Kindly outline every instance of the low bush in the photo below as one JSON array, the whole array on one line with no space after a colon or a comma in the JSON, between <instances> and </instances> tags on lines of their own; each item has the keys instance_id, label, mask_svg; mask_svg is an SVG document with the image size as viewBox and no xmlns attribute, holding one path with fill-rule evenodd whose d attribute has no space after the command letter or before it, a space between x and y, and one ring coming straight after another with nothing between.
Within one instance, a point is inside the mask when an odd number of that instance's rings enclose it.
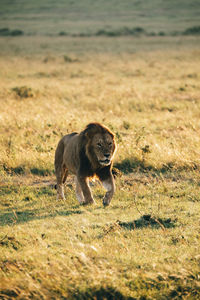
<instances>
[{"instance_id":1,"label":"low bush","mask_svg":"<svg viewBox=\"0 0 200 300\"><path fill-rule=\"evenodd\" d=\"M0 36L19 36L24 35L24 32L21 30L17 29L11 30L8 28L1 28L0 31Z\"/></svg>"},{"instance_id":2,"label":"low bush","mask_svg":"<svg viewBox=\"0 0 200 300\"><path fill-rule=\"evenodd\" d=\"M136 36L144 34L146 34L146 32L143 28L139 27L131 28L126 27L122 27L122 28L110 30L101 29L97 31L95 35L98 36L127 36L131 35Z\"/></svg>"},{"instance_id":3,"label":"low bush","mask_svg":"<svg viewBox=\"0 0 200 300\"><path fill-rule=\"evenodd\" d=\"M32 88L26 86L22 86L20 87L16 87L12 88L12 91L14 91L18 97L23 98L25 98L34 97L34 93L32 89Z\"/></svg>"},{"instance_id":4,"label":"low bush","mask_svg":"<svg viewBox=\"0 0 200 300\"><path fill-rule=\"evenodd\" d=\"M182 33L185 35L200 35L200 26L194 26L192 27L191 27L187 29Z\"/></svg>"}]
</instances>

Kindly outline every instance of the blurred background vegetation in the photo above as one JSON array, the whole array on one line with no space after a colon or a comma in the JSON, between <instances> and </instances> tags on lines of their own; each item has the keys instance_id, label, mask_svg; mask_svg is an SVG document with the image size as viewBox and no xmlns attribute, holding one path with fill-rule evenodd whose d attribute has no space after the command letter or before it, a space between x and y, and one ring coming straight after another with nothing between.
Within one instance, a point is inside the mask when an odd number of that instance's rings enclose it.
<instances>
[{"instance_id":1,"label":"blurred background vegetation","mask_svg":"<svg viewBox=\"0 0 200 300\"><path fill-rule=\"evenodd\" d=\"M0 34L7 34L15 35L19 34L34 35L103 35L124 35L131 34L135 35L139 34L158 35L171 35L183 33L187 33L188 28L199 27L200 23L199 17L200 13L200 5L199 0L154 0L150 1L142 0L126 0L122 1L118 0L84 0L80 1L70 0L61 0L57 1L45 0L41 1L37 0L33 1L19 0L1 0L0 5ZM199 32L197 29L192 29L193 34Z\"/></svg>"}]
</instances>

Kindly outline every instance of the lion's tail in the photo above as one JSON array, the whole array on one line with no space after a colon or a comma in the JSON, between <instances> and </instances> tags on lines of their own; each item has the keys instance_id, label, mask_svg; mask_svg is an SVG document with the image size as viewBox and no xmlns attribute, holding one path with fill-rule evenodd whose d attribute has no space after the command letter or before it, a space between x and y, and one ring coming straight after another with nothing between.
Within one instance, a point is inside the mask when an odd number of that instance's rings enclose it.
<instances>
[{"instance_id":1,"label":"lion's tail","mask_svg":"<svg viewBox=\"0 0 200 300\"><path fill-rule=\"evenodd\" d=\"M57 148L56 149L55 155L55 159L54 163L55 169L56 170L62 166L63 161L64 145L63 140L61 139L58 144Z\"/></svg>"}]
</instances>

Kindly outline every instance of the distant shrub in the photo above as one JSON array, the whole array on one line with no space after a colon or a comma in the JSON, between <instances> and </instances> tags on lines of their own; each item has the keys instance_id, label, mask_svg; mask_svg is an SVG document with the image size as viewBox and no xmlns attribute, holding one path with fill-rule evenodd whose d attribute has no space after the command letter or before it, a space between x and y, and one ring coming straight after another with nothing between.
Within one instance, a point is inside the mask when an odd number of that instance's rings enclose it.
<instances>
[{"instance_id":1,"label":"distant shrub","mask_svg":"<svg viewBox=\"0 0 200 300\"><path fill-rule=\"evenodd\" d=\"M82 37L91 37L93 35L90 33L81 33L77 36Z\"/></svg>"},{"instance_id":2,"label":"distant shrub","mask_svg":"<svg viewBox=\"0 0 200 300\"><path fill-rule=\"evenodd\" d=\"M16 94L18 96L21 98L26 98L33 97L34 95L32 88L30 88L26 86L21 86L23 87L16 87L12 88L12 92L13 90Z\"/></svg>"},{"instance_id":3,"label":"distant shrub","mask_svg":"<svg viewBox=\"0 0 200 300\"><path fill-rule=\"evenodd\" d=\"M9 35L10 30L8 29L10 28L1 28L0 31L0 36L5 36Z\"/></svg>"},{"instance_id":4,"label":"distant shrub","mask_svg":"<svg viewBox=\"0 0 200 300\"><path fill-rule=\"evenodd\" d=\"M140 34L145 33L145 30L144 29L140 27L135 27L137 28L133 28L132 31L134 33L139 33Z\"/></svg>"},{"instance_id":5,"label":"distant shrub","mask_svg":"<svg viewBox=\"0 0 200 300\"><path fill-rule=\"evenodd\" d=\"M71 57L68 55L64 55L63 57L65 62L70 63L77 62L80 61L76 58Z\"/></svg>"},{"instance_id":6,"label":"distant shrub","mask_svg":"<svg viewBox=\"0 0 200 300\"><path fill-rule=\"evenodd\" d=\"M131 126L129 122L128 121L124 121L123 124L124 129L128 130Z\"/></svg>"},{"instance_id":7,"label":"distant shrub","mask_svg":"<svg viewBox=\"0 0 200 300\"><path fill-rule=\"evenodd\" d=\"M47 56L42 60L44 61L42 62L47 63L55 61L55 57L49 55Z\"/></svg>"},{"instance_id":8,"label":"distant shrub","mask_svg":"<svg viewBox=\"0 0 200 300\"><path fill-rule=\"evenodd\" d=\"M59 32L59 36L68 36L68 33L64 31L60 31L62 32Z\"/></svg>"},{"instance_id":9,"label":"distant shrub","mask_svg":"<svg viewBox=\"0 0 200 300\"><path fill-rule=\"evenodd\" d=\"M101 29L97 31L95 35L100 36L109 34L108 33L108 31L104 30L105 29Z\"/></svg>"},{"instance_id":10,"label":"distant shrub","mask_svg":"<svg viewBox=\"0 0 200 300\"><path fill-rule=\"evenodd\" d=\"M200 35L200 26L194 26L192 27L191 27L187 29L182 33L185 35Z\"/></svg>"},{"instance_id":11,"label":"distant shrub","mask_svg":"<svg viewBox=\"0 0 200 300\"><path fill-rule=\"evenodd\" d=\"M149 36L156 36L156 33L154 32L150 32L146 34Z\"/></svg>"},{"instance_id":12,"label":"distant shrub","mask_svg":"<svg viewBox=\"0 0 200 300\"><path fill-rule=\"evenodd\" d=\"M146 32L143 28L139 27L131 28L125 27L120 28L115 30L109 30L101 29L97 31L95 35L98 36L127 36L131 35L136 36L143 34L146 34Z\"/></svg>"},{"instance_id":13,"label":"distant shrub","mask_svg":"<svg viewBox=\"0 0 200 300\"><path fill-rule=\"evenodd\" d=\"M21 30L17 29L11 30L8 28L1 28L0 31L0 36L20 36L24 34L25 33Z\"/></svg>"},{"instance_id":14,"label":"distant shrub","mask_svg":"<svg viewBox=\"0 0 200 300\"><path fill-rule=\"evenodd\" d=\"M24 34L25 33L21 30L15 29L17 30L14 30L10 31L10 35L13 36L20 36Z\"/></svg>"},{"instance_id":15,"label":"distant shrub","mask_svg":"<svg viewBox=\"0 0 200 300\"><path fill-rule=\"evenodd\" d=\"M160 36L165 36L166 35L165 32L161 31L157 34Z\"/></svg>"}]
</instances>

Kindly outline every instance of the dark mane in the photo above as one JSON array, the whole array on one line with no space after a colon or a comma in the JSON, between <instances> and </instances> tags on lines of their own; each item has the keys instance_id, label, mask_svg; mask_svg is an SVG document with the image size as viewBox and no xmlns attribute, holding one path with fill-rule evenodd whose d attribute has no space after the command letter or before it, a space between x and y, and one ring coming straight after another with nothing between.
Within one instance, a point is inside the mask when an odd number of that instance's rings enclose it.
<instances>
[{"instance_id":1,"label":"dark mane","mask_svg":"<svg viewBox=\"0 0 200 300\"><path fill-rule=\"evenodd\" d=\"M83 132L84 134L89 133L95 134L98 133L106 133L106 132L110 134L113 138L114 137L113 133L105 126L97 122L93 122L95 123L89 123L86 127Z\"/></svg>"},{"instance_id":2,"label":"dark mane","mask_svg":"<svg viewBox=\"0 0 200 300\"><path fill-rule=\"evenodd\" d=\"M95 173L93 169L90 161L89 160L89 159L86 154L85 147L82 147L81 151L80 152L80 173L85 176L90 177L94 176Z\"/></svg>"}]
</instances>

